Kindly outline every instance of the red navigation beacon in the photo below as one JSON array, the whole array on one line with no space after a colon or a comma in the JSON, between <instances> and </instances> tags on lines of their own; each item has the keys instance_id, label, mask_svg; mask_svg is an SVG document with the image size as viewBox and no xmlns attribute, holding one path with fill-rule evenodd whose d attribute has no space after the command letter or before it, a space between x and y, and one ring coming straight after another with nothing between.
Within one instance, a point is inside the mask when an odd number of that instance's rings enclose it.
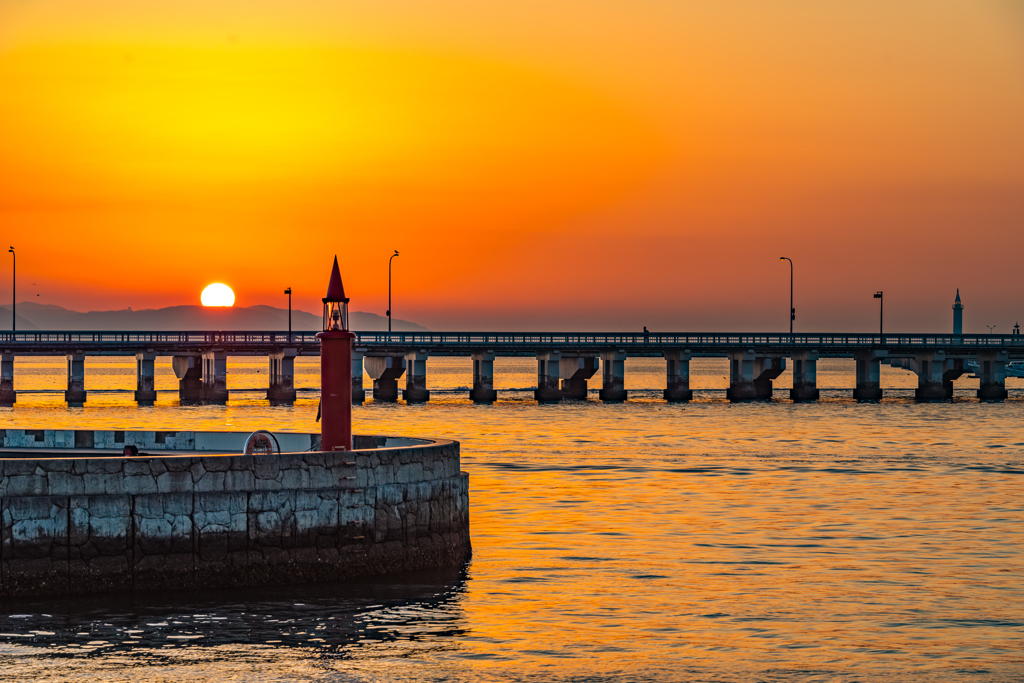
<instances>
[{"instance_id":1,"label":"red navigation beacon","mask_svg":"<svg viewBox=\"0 0 1024 683\"><path fill-rule=\"evenodd\" d=\"M327 293L323 300L323 331L316 335L321 344L321 451L352 450L351 414L352 404L352 341L356 336L348 331L348 299L345 294L336 255L335 257Z\"/></svg>"}]
</instances>

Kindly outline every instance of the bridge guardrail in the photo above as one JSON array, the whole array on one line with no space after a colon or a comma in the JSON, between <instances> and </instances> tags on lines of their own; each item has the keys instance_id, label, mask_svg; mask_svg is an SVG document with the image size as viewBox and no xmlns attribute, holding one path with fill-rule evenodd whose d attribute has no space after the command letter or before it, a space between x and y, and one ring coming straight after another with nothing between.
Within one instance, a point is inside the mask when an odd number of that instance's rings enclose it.
<instances>
[{"instance_id":1,"label":"bridge guardrail","mask_svg":"<svg viewBox=\"0 0 1024 683\"><path fill-rule=\"evenodd\" d=\"M398 347L453 348L518 348L526 350L533 348L623 349L668 348L715 349L730 348L813 348L826 349L887 348L891 350L938 349L946 348L1024 351L1024 335L885 334L831 333L813 334L785 333L586 333L458 332L383 332L356 332L355 345L381 348ZM0 343L12 349L47 345L70 346L80 344L92 347L122 347L152 345L156 347L191 346L219 346L254 349L295 346L309 349L320 345L313 332L221 331L33 331L0 331Z\"/></svg>"},{"instance_id":2,"label":"bridge guardrail","mask_svg":"<svg viewBox=\"0 0 1024 683\"><path fill-rule=\"evenodd\" d=\"M1024 348L1024 336L1017 335L843 334L683 333L651 333L647 334L597 333L574 334L570 333L419 333L357 332L356 344L423 346L531 346L624 347L666 346L685 347L760 347L767 346L790 347L832 347L836 346L869 348L894 346L923 348L938 347Z\"/></svg>"}]
</instances>

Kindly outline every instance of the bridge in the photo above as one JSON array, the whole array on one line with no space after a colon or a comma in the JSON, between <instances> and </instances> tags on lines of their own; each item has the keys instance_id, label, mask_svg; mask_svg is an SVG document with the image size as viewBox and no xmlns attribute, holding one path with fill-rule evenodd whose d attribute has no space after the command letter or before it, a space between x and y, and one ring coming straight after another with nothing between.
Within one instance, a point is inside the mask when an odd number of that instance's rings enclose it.
<instances>
[{"instance_id":1,"label":"bridge","mask_svg":"<svg viewBox=\"0 0 1024 683\"><path fill-rule=\"evenodd\" d=\"M663 357L666 362L665 401L690 401L689 362L693 357L727 357L730 361L729 400L738 401L772 398L772 383L792 362L793 384L790 394L792 401L817 401L816 364L819 358L853 358L856 362L856 400L872 401L881 399L880 366L884 362L914 371L920 379L916 393L918 400L943 400L952 396L952 383L971 367L981 380L977 396L984 400L1004 400L1006 363L1024 359L1024 335L917 334L634 333L356 332L353 359L353 402L364 402L363 369L372 378L374 401L398 401L398 380L405 375L404 401L413 403L429 401L426 362L430 356L470 356L473 367L472 400L483 404L495 401L493 361L497 356L536 356L539 373L535 398L540 402L557 402L564 398L587 399L587 382L601 368L603 384L598 397L607 402L626 401L624 360L630 357ZM85 359L89 356L134 356L137 361L136 401L147 405L156 400L154 365L158 357L169 357L179 383L179 399L188 403L222 403L227 401L227 356L266 356L269 361L268 400L278 405L294 402L294 358L320 354L315 332L242 331L238 332L0 331L0 406L15 404L14 359L18 356L66 356L68 385L64 396L69 405L85 404Z\"/></svg>"}]
</instances>

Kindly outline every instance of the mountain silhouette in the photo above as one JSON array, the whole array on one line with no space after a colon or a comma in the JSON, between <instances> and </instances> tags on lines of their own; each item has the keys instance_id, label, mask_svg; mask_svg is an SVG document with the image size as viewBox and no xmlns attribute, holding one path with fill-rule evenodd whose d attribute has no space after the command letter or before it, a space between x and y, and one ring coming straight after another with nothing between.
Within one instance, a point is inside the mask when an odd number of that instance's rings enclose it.
<instances>
[{"instance_id":1,"label":"mountain silhouette","mask_svg":"<svg viewBox=\"0 0 1024 683\"><path fill-rule=\"evenodd\" d=\"M96 311L80 312L53 305L25 302L17 304L17 327L18 331L45 330L59 331L78 330L103 331L286 331L288 327L288 310L262 305L246 307L206 307L194 305L175 306L157 309ZM350 328L356 331L372 331L387 330L387 317L357 311L350 313ZM292 330L297 331L318 331L322 329L322 315L292 310ZM399 332L425 332L430 330L411 322L393 319L392 330ZM11 329L10 306L0 306L0 329Z\"/></svg>"}]
</instances>

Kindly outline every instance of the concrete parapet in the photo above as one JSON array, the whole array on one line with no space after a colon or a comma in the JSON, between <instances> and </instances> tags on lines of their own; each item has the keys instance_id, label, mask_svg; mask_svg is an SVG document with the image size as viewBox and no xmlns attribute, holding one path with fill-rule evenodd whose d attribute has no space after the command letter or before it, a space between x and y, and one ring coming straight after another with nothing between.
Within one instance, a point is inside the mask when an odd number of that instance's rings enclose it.
<instances>
[{"instance_id":1,"label":"concrete parapet","mask_svg":"<svg viewBox=\"0 0 1024 683\"><path fill-rule=\"evenodd\" d=\"M272 405L290 405L294 403L297 394L294 385L294 361L298 350L294 348L284 348L269 354L269 381L267 396Z\"/></svg>"},{"instance_id":2,"label":"concrete parapet","mask_svg":"<svg viewBox=\"0 0 1024 683\"><path fill-rule=\"evenodd\" d=\"M458 443L438 441L407 447L337 452L290 453L252 456L112 457L0 460L0 533L4 546L0 561L0 596L26 596L174 588L185 589L337 581L356 576L461 566L470 555L468 477L460 471Z\"/></svg>"},{"instance_id":3,"label":"concrete parapet","mask_svg":"<svg viewBox=\"0 0 1024 683\"><path fill-rule=\"evenodd\" d=\"M84 405L87 396L84 384L84 353L80 352L76 352L67 354L67 382L65 394L65 400L69 406L76 407L80 407Z\"/></svg>"},{"instance_id":4,"label":"concrete parapet","mask_svg":"<svg viewBox=\"0 0 1024 683\"><path fill-rule=\"evenodd\" d=\"M141 405L151 405L157 400L157 393L155 389L155 354L150 352L141 352L136 354L137 366L137 387L134 394L134 400Z\"/></svg>"},{"instance_id":5,"label":"concrete parapet","mask_svg":"<svg viewBox=\"0 0 1024 683\"><path fill-rule=\"evenodd\" d=\"M14 386L14 353L4 352L0 356L0 407L12 407L16 402L16 392Z\"/></svg>"},{"instance_id":6,"label":"concrete parapet","mask_svg":"<svg viewBox=\"0 0 1024 683\"><path fill-rule=\"evenodd\" d=\"M666 366L667 386L663 393L664 399L669 402L687 402L691 400L693 393L689 386L689 363L692 357L690 350L684 351L668 351L663 354L666 360Z\"/></svg>"},{"instance_id":7,"label":"concrete parapet","mask_svg":"<svg viewBox=\"0 0 1024 683\"><path fill-rule=\"evenodd\" d=\"M795 402L815 401L819 399L820 393L816 385L816 364L819 357L818 351L799 351L792 354L793 387L790 391L790 398Z\"/></svg>"},{"instance_id":8,"label":"concrete parapet","mask_svg":"<svg viewBox=\"0 0 1024 683\"><path fill-rule=\"evenodd\" d=\"M363 363L365 352L365 348L353 348L352 353L352 401L353 405L361 405L365 402L366 394L363 383L364 375Z\"/></svg>"},{"instance_id":9,"label":"concrete parapet","mask_svg":"<svg viewBox=\"0 0 1024 683\"><path fill-rule=\"evenodd\" d=\"M597 372L600 362L596 355L582 355L574 354L568 355L563 353L559 363L559 375L561 379L561 388L564 397L575 400L587 400L588 390L588 380Z\"/></svg>"},{"instance_id":10,"label":"concrete parapet","mask_svg":"<svg viewBox=\"0 0 1024 683\"><path fill-rule=\"evenodd\" d=\"M183 404L193 404L202 402L202 371L201 356L173 356L172 361L172 367L179 382L179 401Z\"/></svg>"},{"instance_id":11,"label":"concrete parapet","mask_svg":"<svg viewBox=\"0 0 1024 683\"><path fill-rule=\"evenodd\" d=\"M883 393L880 384L880 360L888 356L888 352L884 350L868 350L855 353L854 357L855 361L856 383L853 396L857 401L877 401L882 399Z\"/></svg>"},{"instance_id":12,"label":"concrete parapet","mask_svg":"<svg viewBox=\"0 0 1024 683\"><path fill-rule=\"evenodd\" d=\"M406 367L405 357L392 355L384 356L372 356L366 355L364 359L364 365L367 373L373 381L372 395L375 402L397 402L399 393L397 380L405 373Z\"/></svg>"},{"instance_id":13,"label":"concrete parapet","mask_svg":"<svg viewBox=\"0 0 1024 683\"><path fill-rule=\"evenodd\" d=\"M987 351L978 353L978 366L977 375L980 381L977 395L979 399L987 401L999 401L1004 400L1009 396L1005 386L1005 369L1009 354L1005 351Z\"/></svg>"},{"instance_id":14,"label":"concrete parapet","mask_svg":"<svg viewBox=\"0 0 1024 683\"><path fill-rule=\"evenodd\" d=\"M493 350L483 352L473 352L471 356L473 367L473 387L470 393L470 398L475 403L490 404L497 400L497 393L493 387L493 364L495 356Z\"/></svg>"},{"instance_id":15,"label":"concrete parapet","mask_svg":"<svg viewBox=\"0 0 1024 683\"><path fill-rule=\"evenodd\" d=\"M542 352L537 354L538 370L538 380L535 398L539 403L556 403L562 401L563 393L559 385L559 380L561 353L557 351L552 352Z\"/></svg>"},{"instance_id":16,"label":"concrete parapet","mask_svg":"<svg viewBox=\"0 0 1024 683\"><path fill-rule=\"evenodd\" d=\"M946 370L946 362L945 353L941 351L935 352L922 352L915 354L914 369L918 377L918 387L915 391L915 399L919 401L930 401L943 400L947 399L946 390L943 384L943 376Z\"/></svg>"},{"instance_id":17,"label":"concrete parapet","mask_svg":"<svg viewBox=\"0 0 1024 683\"><path fill-rule=\"evenodd\" d=\"M624 386L625 369L624 365L627 355L625 351L621 350L601 352L603 386L599 393L599 397L602 401L614 403L627 401L628 393Z\"/></svg>"},{"instance_id":18,"label":"concrete parapet","mask_svg":"<svg viewBox=\"0 0 1024 683\"><path fill-rule=\"evenodd\" d=\"M226 351L216 349L202 353L202 402L212 404L223 404L227 402L229 396L227 386L227 378Z\"/></svg>"},{"instance_id":19,"label":"concrete parapet","mask_svg":"<svg viewBox=\"0 0 1024 683\"><path fill-rule=\"evenodd\" d=\"M408 403L426 403L429 399L430 393L427 387L427 363L428 355L425 349L407 353L405 357L407 369L406 378L406 387L403 391L403 399Z\"/></svg>"}]
</instances>

